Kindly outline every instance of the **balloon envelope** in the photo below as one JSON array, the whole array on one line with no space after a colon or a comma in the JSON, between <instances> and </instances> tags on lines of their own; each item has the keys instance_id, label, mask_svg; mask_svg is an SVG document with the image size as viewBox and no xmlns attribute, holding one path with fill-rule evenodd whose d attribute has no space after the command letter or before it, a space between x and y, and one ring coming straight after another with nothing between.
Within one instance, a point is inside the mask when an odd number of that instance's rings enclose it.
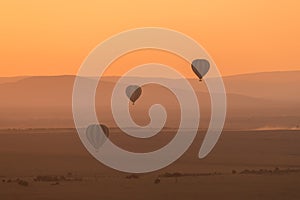
<instances>
[{"instance_id":1,"label":"balloon envelope","mask_svg":"<svg viewBox=\"0 0 300 200\"><path fill-rule=\"evenodd\" d=\"M109 130L105 125L101 125L101 124L99 125L92 125L88 126L87 131L86 129L86 134L88 141L92 144L95 149L99 149L106 141L109 136Z\"/></svg>"},{"instance_id":2,"label":"balloon envelope","mask_svg":"<svg viewBox=\"0 0 300 200\"><path fill-rule=\"evenodd\" d=\"M201 81L202 79L205 75L206 75L209 70L210 66L210 64L207 60L203 59L197 59L193 61L191 66L193 71L194 71L194 73L198 76Z\"/></svg>"},{"instance_id":3,"label":"balloon envelope","mask_svg":"<svg viewBox=\"0 0 300 200\"><path fill-rule=\"evenodd\" d=\"M131 85L127 87L126 89L126 93L127 97L133 102L133 105L137 99L141 96L142 91L141 87L140 87L136 85Z\"/></svg>"}]
</instances>

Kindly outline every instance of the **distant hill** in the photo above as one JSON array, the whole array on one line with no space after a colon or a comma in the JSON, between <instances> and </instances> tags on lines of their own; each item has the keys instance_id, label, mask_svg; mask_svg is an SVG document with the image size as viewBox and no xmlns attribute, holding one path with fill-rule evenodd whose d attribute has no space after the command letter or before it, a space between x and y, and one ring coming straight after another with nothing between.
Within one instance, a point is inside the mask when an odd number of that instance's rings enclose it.
<instances>
[{"instance_id":1,"label":"distant hill","mask_svg":"<svg viewBox=\"0 0 300 200\"><path fill-rule=\"evenodd\" d=\"M27 76L20 76L16 77L0 77L0 84L7 83L16 82L25 78L27 78Z\"/></svg>"},{"instance_id":2,"label":"distant hill","mask_svg":"<svg viewBox=\"0 0 300 200\"><path fill-rule=\"evenodd\" d=\"M240 75L234 76L224 77L224 81L226 85L228 92L233 93L245 95L253 97L268 99L273 100L277 100L296 103L300 102L300 71L284 71L280 72L270 72L250 74Z\"/></svg>"},{"instance_id":3,"label":"distant hill","mask_svg":"<svg viewBox=\"0 0 300 200\"><path fill-rule=\"evenodd\" d=\"M293 127L300 123L300 108L299 104L300 100L300 71L294 71L292 72L272 72L231 76L223 78L227 92L228 104L228 115L226 125L227 129L245 129L258 128L266 126L280 126ZM21 127L73 127L72 112L72 93L75 76L49 76L45 77L26 77L0 78L0 92L1 96L0 101L0 128ZM148 85L143 88L143 93L134 110L133 117L139 124L146 124L148 121L148 107L155 103L160 103L165 106L169 114L167 126L177 127L180 113L178 103L172 93L165 88L157 85ZM97 93L96 101L99 114L104 122L113 126L115 125L110 111L110 101L112 89L119 77L104 77L101 81ZM206 88L205 83L201 83L196 79L189 79L200 101L202 126L206 126L210 117L210 99ZM125 82L130 83L131 78L126 78ZM89 81L95 81L91 77ZM178 85L179 90L182 86Z\"/></svg>"}]
</instances>

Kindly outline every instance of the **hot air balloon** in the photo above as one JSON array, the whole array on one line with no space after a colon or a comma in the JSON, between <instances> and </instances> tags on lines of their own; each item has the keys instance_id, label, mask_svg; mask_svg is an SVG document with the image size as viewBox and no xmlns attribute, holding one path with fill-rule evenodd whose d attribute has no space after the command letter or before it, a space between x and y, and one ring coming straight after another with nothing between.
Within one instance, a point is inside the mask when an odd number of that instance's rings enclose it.
<instances>
[{"instance_id":1,"label":"hot air balloon","mask_svg":"<svg viewBox=\"0 0 300 200\"><path fill-rule=\"evenodd\" d=\"M209 70L210 66L210 64L207 60L203 59L197 59L193 61L191 65L192 69L197 76L198 76L200 81L202 81L202 78L206 75Z\"/></svg>"},{"instance_id":2,"label":"hot air balloon","mask_svg":"<svg viewBox=\"0 0 300 200\"><path fill-rule=\"evenodd\" d=\"M105 143L109 136L109 129L104 125L99 124L101 125L94 124L96 125L90 125L86 130L86 135L88 140L93 147L97 150Z\"/></svg>"},{"instance_id":3,"label":"hot air balloon","mask_svg":"<svg viewBox=\"0 0 300 200\"><path fill-rule=\"evenodd\" d=\"M127 96L133 104L134 106L134 104L141 95L142 91L141 87L140 87L136 85L131 85L127 87L126 90L126 94Z\"/></svg>"}]
</instances>

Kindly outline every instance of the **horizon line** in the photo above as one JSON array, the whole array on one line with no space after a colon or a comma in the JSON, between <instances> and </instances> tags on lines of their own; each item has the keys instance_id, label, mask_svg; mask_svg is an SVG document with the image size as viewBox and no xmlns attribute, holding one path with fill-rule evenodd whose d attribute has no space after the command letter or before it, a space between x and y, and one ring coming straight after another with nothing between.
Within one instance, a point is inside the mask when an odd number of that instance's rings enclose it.
<instances>
[{"instance_id":1,"label":"horizon line","mask_svg":"<svg viewBox=\"0 0 300 200\"><path fill-rule=\"evenodd\" d=\"M77 76L77 74L50 74L48 75L23 75L5 76L0 76L0 78L20 78L25 77L23 78L30 77L54 77L71 76ZM230 77L235 76L248 75L252 75L266 73L271 73L288 72L300 72L300 68L299 70L282 70L270 71L252 72L241 73L225 75L221 77ZM121 75L105 75L101 77L121 77ZM143 77L152 78L156 78L158 77L144 76L140 76L141 78ZM186 77L189 79L199 79L196 77ZM86 76L89 77L97 77L95 76ZM136 76L127 76L130 77L138 77ZM165 77L160 77L163 78ZM166 76L165 78L167 78Z\"/></svg>"}]
</instances>

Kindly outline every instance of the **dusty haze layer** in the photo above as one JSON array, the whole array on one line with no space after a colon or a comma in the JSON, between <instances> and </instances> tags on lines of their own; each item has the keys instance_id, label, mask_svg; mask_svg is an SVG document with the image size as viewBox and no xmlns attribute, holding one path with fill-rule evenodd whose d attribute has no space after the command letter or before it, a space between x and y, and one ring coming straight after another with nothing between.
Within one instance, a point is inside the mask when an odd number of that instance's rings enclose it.
<instances>
[{"instance_id":1,"label":"dusty haze layer","mask_svg":"<svg viewBox=\"0 0 300 200\"><path fill-rule=\"evenodd\" d=\"M225 129L229 130L236 129L262 129L266 128L277 129L296 129L299 127L300 107L299 105L300 97L298 90L300 82L300 71L295 71L291 72L278 72L238 75L236 76L223 77L227 92L228 107L227 118ZM1 111L0 116L0 128L67 128L74 127L72 116L72 91L75 76L57 76L55 77L29 77L7 78L0 78L0 107ZM176 128L178 124L180 112L178 103L175 97L169 90L158 85L144 85L142 95L134 107L129 105L133 117L139 124L144 125L149 122L148 113L149 107L155 103L159 103L165 106L168 112L168 120L166 126ZM111 114L110 105L111 94L118 77L104 77L99 84L96 97L96 105L99 117L101 115L101 122L111 127L115 127L116 125ZM205 84L191 78L190 82L195 90L200 103L201 113L201 128L206 128L210 117L210 98ZM194 109L192 104L189 109ZM126 81L130 82L130 77Z\"/></svg>"}]
</instances>

